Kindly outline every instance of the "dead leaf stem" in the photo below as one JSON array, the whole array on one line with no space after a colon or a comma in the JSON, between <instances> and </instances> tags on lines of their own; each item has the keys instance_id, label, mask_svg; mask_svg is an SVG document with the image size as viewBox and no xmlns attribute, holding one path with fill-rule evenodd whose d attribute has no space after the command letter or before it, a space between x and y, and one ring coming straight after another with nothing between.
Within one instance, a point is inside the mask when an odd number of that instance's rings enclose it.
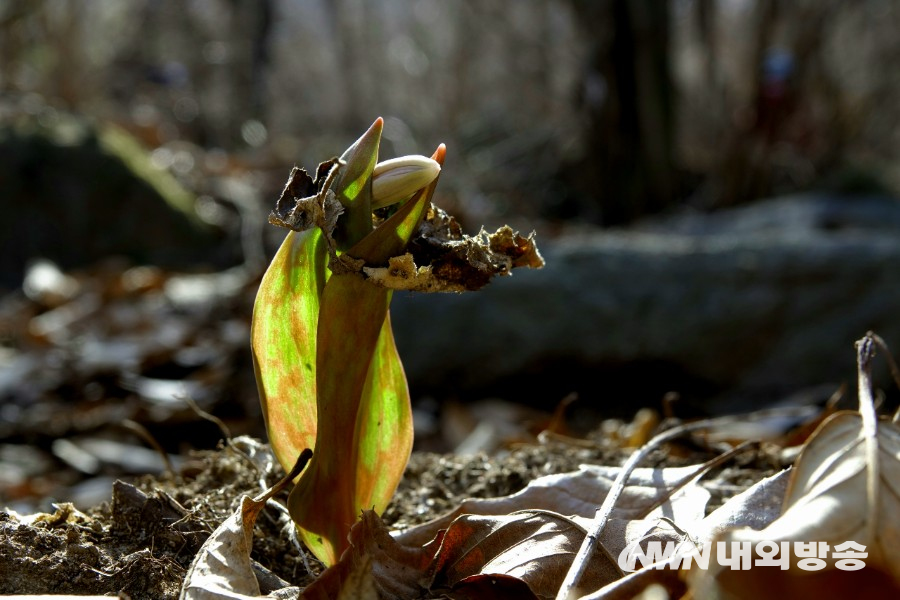
<instances>
[{"instance_id":1,"label":"dead leaf stem","mask_svg":"<svg viewBox=\"0 0 900 600\"><path fill-rule=\"evenodd\" d=\"M169 477L174 478L176 474L173 464L167 452L162 447L156 439L145 426L131 419L125 419L121 422L121 426L135 434L152 447L160 456L164 464L165 470Z\"/></svg>"},{"instance_id":2,"label":"dead leaf stem","mask_svg":"<svg viewBox=\"0 0 900 600\"><path fill-rule=\"evenodd\" d=\"M301 452L289 473L268 490L260 495L254 498L254 502L266 502L279 493L301 473L313 456L313 451L307 447Z\"/></svg>"},{"instance_id":3,"label":"dead leaf stem","mask_svg":"<svg viewBox=\"0 0 900 600\"><path fill-rule=\"evenodd\" d=\"M870 330L866 335L873 340L873 341L882 351L888 364L891 375L894 382L898 389L900 389L900 369L885 341L880 336Z\"/></svg>"},{"instance_id":4,"label":"dead leaf stem","mask_svg":"<svg viewBox=\"0 0 900 600\"><path fill-rule=\"evenodd\" d=\"M187 394L176 396L176 399L183 400L197 416L212 423L217 426L224 437L225 442L230 445L232 438L231 432L227 425L219 418L201 408L194 398Z\"/></svg>"},{"instance_id":5,"label":"dead leaf stem","mask_svg":"<svg viewBox=\"0 0 900 600\"><path fill-rule=\"evenodd\" d=\"M867 473L867 500L868 510L867 529L868 539L877 539L877 518L879 502L878 485L880 478L880 472L878 456L879 449L877 436L878 432L878 423L872 390L871 375L871 362L875 355L876 342L871 332L856 343L858 355L859 410L862 420L861 434L864 438L868 466Z\"/></svg>"}]
</instances>

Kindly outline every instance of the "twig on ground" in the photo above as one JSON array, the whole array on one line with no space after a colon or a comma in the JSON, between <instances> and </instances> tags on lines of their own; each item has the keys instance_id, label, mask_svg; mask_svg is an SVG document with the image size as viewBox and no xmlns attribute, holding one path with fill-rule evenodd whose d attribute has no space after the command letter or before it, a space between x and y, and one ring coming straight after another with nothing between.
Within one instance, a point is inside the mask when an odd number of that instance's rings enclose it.
<instances>
[{"instance_id":1,"label":"twig on ground","mask_svg":"<svg viewBox=\"0 0 900 600\"><path fill-rule=\"evenodd\" d=\"M728 461L741 453L756 442L746 441L733 448L713 458L702 465L693 473L687 476L672 486L671 490L648 507L639 514L638 518L644 518L654 510L669 500L679 491L688 485L690 482L698 480L714 469L724 464Z\"/></svg>"},{"instance_id":2,"label":"twig on ground","mask_svg":"<svg viewBox=\"0 0 900 600\"><path fill-rule=\"evenodd\" d=\"M188 405L198 416L215 424L223 435L226 443L230 443L232 436L229 428L222 420L201 408L191 396L185 394L177 397L177 398L185 401Z\"/></svg>"},{"instance_id":3,"label":"twig on ground","mask_svg":"<svg viewBox=\"0 0 900 600\"><path fill-rule=\"evenodd\" d=\"M147 443L160 455L167 473L173 479L176 473L174 467L168 454L162 447L156 439L145 426L131 419L124 419L121 423L122 426L138 436Z\"/></svg>"},{"instance_id":4,"label":"twig on ground","mask_svg":"<svg viewBox=\"0 0 900 600\"><path fill-rule=\"evenodd\" d=\"M576 592L577 585L611 516L613 508L624 489L627 481L634 469L654 450L663 444L689 433L723 424L768 418L777 415L785 415L802 414L806 407L785 408L765 410L747 414L707 419L678 426L657 435L633 453L622 467L612 487L595 515L593 525L585 537L556 596L556 600L571 600L577 597Z\"/></svg>"}]
</instances>

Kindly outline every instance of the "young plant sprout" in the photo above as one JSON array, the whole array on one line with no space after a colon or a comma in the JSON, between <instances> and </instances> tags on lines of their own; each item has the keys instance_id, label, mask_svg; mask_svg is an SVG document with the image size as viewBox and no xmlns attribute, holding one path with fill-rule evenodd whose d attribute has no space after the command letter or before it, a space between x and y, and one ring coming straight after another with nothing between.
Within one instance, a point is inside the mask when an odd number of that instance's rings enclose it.
<instances>
[{"instance_id":1,"label":"young plant sprout","mask_svg":"<svg viewBox=\"0 0 900 600\"><path fill-rule=\"evenodd\" d=\"M287 471L305 448L313 448L313 457L289 495L289 509L303 543L326 565L334 564L348 545L347 534L364 508L383 512L396 489L412 449L413 434L409 390L392 333L388 309L393 289L428 291L463 291L481 288L493 275L507 275L514 266L540 267L544 264L531 236L522 237L505 226L492 235L463 236L454 219L430 203L446 156L442 144L431 157L409 156L377 162L383 122L380 117L341 157L320 164L313 179L302 169L294 168L269 220L290 230L264 276L255 302L251 332L254 367L272 451Z\"/></svg>"}]
</instances>

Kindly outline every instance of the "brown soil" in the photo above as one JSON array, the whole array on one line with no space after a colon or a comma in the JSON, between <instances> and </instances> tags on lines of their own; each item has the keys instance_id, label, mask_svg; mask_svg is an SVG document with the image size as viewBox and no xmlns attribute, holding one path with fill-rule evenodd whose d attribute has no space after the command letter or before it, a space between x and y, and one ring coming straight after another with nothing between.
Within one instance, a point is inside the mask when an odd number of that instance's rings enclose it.
<instances>
[{"instance_id":1,"label":"brown soil","mask_svg":"<svg viewBox=\"0 0 900 600\"><path fill-rule=\"evenodd\" d=\"M124 594L135 600L176 598L191 560L209 534L236 509L242 494L255 495L279 479L281 468L272 466L266 445L241 437L220 450L196 453L178 474L115 484L110 502L83 513L68 505L58 505L56 512L30 521L6 512L0 512L0 594ZM579 464L620 464L629 452L598 442L591 444L548 443L521 446L494 458L482 455L466 457L425 453L413 454L398 492L383 517L388 524L401 529L440 516L468 497L494 497L514 493L539 476L576 470ZM324 567L291 540L291 524L285 513L268 507L256 524L253 558L259 563L258 577L272 574L301 588L310 583ZM718 471L713 489L724 490L741 488L772 472L776 466L767 454L755 448L737 457L735 463ZM676 457L681 451L660 452L650 461L653 466L677 466L711 457L692 449L690 456ZM710 508L721 503L724 491ZM283 505L285 497L275 498Z\"/></svg>"}]
</instances>

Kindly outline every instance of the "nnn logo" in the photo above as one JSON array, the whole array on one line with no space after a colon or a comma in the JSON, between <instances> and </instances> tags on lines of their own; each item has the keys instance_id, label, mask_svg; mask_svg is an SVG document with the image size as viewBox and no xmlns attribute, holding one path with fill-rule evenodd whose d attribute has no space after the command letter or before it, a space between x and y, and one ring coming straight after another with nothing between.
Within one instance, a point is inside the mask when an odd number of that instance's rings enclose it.
<instances>
[{"instance_id":1,"label":"nnn logo","mask_svg":"<svg viewBox=\"0 0 900 600\"><path fill-rule=\"evenodd\" d=\"M661 569L668 567L675 569L691 567L692 562L696 562L698 568L708 569L710 558L710 545L701 548L690 541L682 541L677 544L673 541L662 542L658 540L647 541L645 550L641 545L647 538L645 537L628 544L619 555L617 562L619 567L625 572L633 572L641 568L651 567Z\"/></svg>"},{"instance_id":2,"label":"nnn logo","mask_svg":"<svg viewBox=\"0 0 900 600\"><path fill-rule=\"evenodd\" d=\"M748 541L715 541L715 557L718 565L736 570L747 570L754 566L779 566L783 570L791 568L791 550L796 558L796 568L808 571L817 571L826 567L828 558L832 559L834 568L848 571L859 570L865 567L864 559L868 556L864 545L849 541L831 546L826 542L787 542L761 541L754 544ZM712 543L699 546L688 539L677 544L673 541L662 542L645 536L625 547L618 557L618 566L625 572L633 572L639 568L656 568L690 569L693 562L702 569L709 569ZM829 550L833 550L829 558Z\"/></svg>"}]
</instances>

